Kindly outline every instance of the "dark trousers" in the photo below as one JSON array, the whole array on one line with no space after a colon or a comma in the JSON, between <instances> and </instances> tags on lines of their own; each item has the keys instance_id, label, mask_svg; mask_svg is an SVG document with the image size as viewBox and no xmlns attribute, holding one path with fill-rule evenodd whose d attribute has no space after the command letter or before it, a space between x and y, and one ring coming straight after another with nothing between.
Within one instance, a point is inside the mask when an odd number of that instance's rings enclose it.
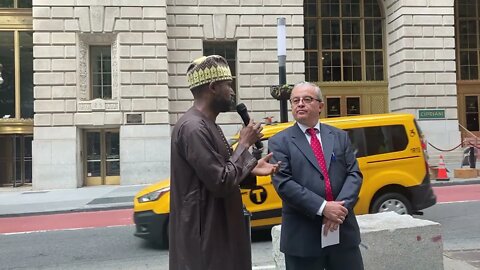
<instances>
[{"instance_id":1,"label":"dark trousers","mask_svg":"<svg viewBox=\"0 0 480 270\"><path fill-rule=\"evenodd\" d=\"M364 268L361 253L359 247L355 247L347 249L339 249L332 246L324 249L321 256L317 257L301 257L285 254L286 270L363 270Z\"/></svg>"}]
</instances>

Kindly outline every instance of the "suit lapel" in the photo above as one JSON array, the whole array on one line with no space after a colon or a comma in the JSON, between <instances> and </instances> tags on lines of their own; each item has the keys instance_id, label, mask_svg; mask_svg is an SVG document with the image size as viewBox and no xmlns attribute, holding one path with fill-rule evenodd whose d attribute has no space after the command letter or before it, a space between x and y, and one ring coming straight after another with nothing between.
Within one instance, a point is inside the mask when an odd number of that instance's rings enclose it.
<instances>
[{"instance_id":1,"label":"suit lapel","mask_svg":"<svg viewBox=\"0 0 480 270\"><path fill-rule=\"evenodd\" d=\"M305 156L310 163L321 173L323 174L320 168L317 160L305 135L300 128L296 122L293 128L292 126L292 133L291 135L292 141L297 147Z\"/></svg>"},{"instance_id":2,"label":"suit lapel","mask_svg":"<svg viewBox=\"0 0 480 270\"><path fill-rule=\"evenodd\" d=\"M327 169L328 171L332 158L334 139L334 135L328 127L322 124L320 124L320 132L322 148L324 155L325 160Z\"/></svg>"}]
</instances>

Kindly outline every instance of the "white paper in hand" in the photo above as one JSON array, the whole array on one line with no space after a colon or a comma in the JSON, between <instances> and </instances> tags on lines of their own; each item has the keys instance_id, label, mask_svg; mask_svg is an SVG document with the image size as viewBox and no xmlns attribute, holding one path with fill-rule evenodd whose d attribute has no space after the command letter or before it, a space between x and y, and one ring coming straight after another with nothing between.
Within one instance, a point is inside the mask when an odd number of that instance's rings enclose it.
<instances>
[{"instance_id":1,"label":"white paper in hand","mask_svg":"<svg viewBox=\"0 0 480 270\"><path fill-rule=\"evenodd\" d=\"M339 244L339 235L340 227L338 227L338 229L332 232L330 231L329 230L327 236L324 235L324 226L326 225L322 225L321 242L322 240L322 248L333 245Z\"/></svg>"}]
</instances>

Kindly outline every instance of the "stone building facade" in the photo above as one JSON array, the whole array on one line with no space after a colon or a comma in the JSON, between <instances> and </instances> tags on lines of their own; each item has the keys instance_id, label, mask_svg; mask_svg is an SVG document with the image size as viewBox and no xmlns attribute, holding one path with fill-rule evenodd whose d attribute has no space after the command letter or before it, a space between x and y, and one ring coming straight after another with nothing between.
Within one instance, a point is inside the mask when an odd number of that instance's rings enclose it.
<instances>
[{"instance_id":1,"label":"stone building facade","mask_svg":"<svg viewBox=\"0 0 480 270\"><path fill-rule=\"evenodd\" d=\"M303 52L302 3L273 3L259 6L257 2L222 4L212 1L151 1L102 1L98 0L80 1L52 1L34 0L33 5L33 23L35 106L33 153L33 184L36 189L78 187L87 184L133 184L153 182L169 175L169 139L171 127L182 113L192 105L192 97L185 78L186 69L191 60L203 55L203 41L232 41L236 43L237 53L236 72L239 101L243 102L253 111L252 116L258 119L270 114L278 114L278 104L269 95L269 86L278 82L278 67L276 63L276 19L279 15L286 16L289 27L288 45L289 51L288 78L291 82L303 80ZM89 61L92 48L98 45L111 47L111 96L105 99L92 97L91 88L92 72ZM231 135L239 129L240 119L234 111L218 117L226 133ZM109 141L118 140L119 153L109 153L109 149L101 149ZM109 175L113 172L109 166L118 166L120 179ZM118 139L108 138L108 131L118 133ZM99 149L91 149L96 140L100 140ZM130 118L137 120L131 124Z\"/></svg>"},{"instance_id":2,"label":"stone building facade","mask_svg":"<svg viewBox=\"0 0 480 270\"><path fill-rule=\"evenodd\" d=\"M33 155L32 176L34 189L73 188L87 185L110 184L127 185L153 182L169 176L170 130L177 120L192 104L192 97L186 83L185 72L190 61L204 54L225 53L234 71L237 102L245 102L255 120L270 116L279 121L279 102L270 96L270 86L278 83L276 27L278 17L286 17L287 43L287 83L293 83L305 80L318 82L328 105L322 117L391 112L407 112L418 116L421 110L441 110L445 115L440 119L419 119L419 123L431 143L440 148L448 148L461 142L459 123L466 125L464 96L457 96L457 85L461 80L457 71L460 67L456 21L459 16L453 0L359 0L355 1L287 0L245 0L223 1L199 0L33 0L31 10L31 30L33 34L33 84L34 106L32 151ZM241 118L234 111L219 115L218 121L227 135L232 135L240 129ZM369 55L376 55L373 63ZM332 73L340 72L337 79ZM375 44L370 48L370 38ZM354 45L347 48L347 41Z\"/></svg>"}]
</instances>

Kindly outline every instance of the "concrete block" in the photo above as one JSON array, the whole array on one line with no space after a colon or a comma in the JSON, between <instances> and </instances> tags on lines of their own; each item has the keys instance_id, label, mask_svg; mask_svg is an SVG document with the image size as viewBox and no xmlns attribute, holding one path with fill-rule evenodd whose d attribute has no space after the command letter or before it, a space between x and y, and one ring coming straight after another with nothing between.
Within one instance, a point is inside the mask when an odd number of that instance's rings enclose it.
<instances>
[{"instance_id":1,"label":"concrete block","mask_svg":"<svg viewBox=\"0 0 480 270\"><path fill-rule=\"evenodd\" d=\"M52 41L52 44L76 44L76 33L52 33L51 37Z\"/></svg>"},{"instance_id":2,"label":"concrete block","mask_svg":"<svg viewBox=\"0 0 480 270\"><path fill-rule=\"evenodd\" d=\"M64 29L64 25L63 20L59 19L36 19L34 20L33 21L33 30L50 31L63 31Z\"/></svg>"},{"instance_id":3,"label":"concrete block","mask_svg":"<svg viewBox=\"0 0 480 270\"><path fill-rule=\"evenodd\" d=\"M149 32L147 33L143 33L143 43L146 44L157 44L161 41L163 41L165 37L164 36L165 34L163 33L153 32Z\"/></svg>"},{"instance_id":4,"label":"concrete block","mask_svg":"<svg viewBox=\"0 0 480 270\"><path fill-rule=\"evenodd\" d=\"M145 59L144 62L144 66L145 70L149 70L154 71L165 70L166 72L167 64L167 60L165 59Z\"/></svg>"},{"instance_id":5,"label":"concrete block","mask_svg":"<svg viewBox=\"0 0 480 270\"><path fill-rule=\"evenodd\" d=\"M123 18L141 18L142 16L142 7L121 7L120 12L120 16Z\"/></svg>"},{"instance_id":6,"label":"concrete block","mask_svg":"<svg viewBox=\"0 0 480 270\"><path fill-rule=\"evenodd\" d=\"M387 212L385 213L363 215L357 216L360 229L362 242L360 245L365 269L436 269L443 270L443 246L441 229L441 225L435 222L414 218L408 215L399 215L393 212ZM273 257L276 264L276 269L285 269L284 255L279 251L280 240L281 224L272 228ZM406 258L418 258L414 260Z\"/></svg>"},{"instance_id":7,"label":"concrete block","mask_svg":"<svg viewBox=\"0 0 480 270\"><path fill-rule=\"evenodd\" d=\"M107 125L121 125L122 123L122 113L120 112L106 112L104 116L105 118L104 123Z\"/></svg>"},{"instance_id":8,"label":"concrete block","mask_svg":"<svg viewBox=\"0 0 480 270\"><path fill-rule=\"evenodd\" d=\"M52 86L52 98L61 98L76 98L76 90L77 90L76 86Z\"/></svg>"},{"instance_id":9,"label":"concrete block","mask_svg":"<svg viewBox=\"0 0 480 270\"><path fill-rule=\"evenodd\" d=\"M75 15L75 17L78 17L79 21L80 31L83 32L90 32L90 15L89 8L87 7L75 7L74 11Z\"/></svg>"},{"instance_id":10,"label":"concrete block","mask_svg":"<svg viewBox=\"0 0 480 270\"><path fill-rule=\"evenodd\" d=\"M146 112L145 115L145 123L148 124L168 124L168 118L169 114L166 112Z\"/></svg>"},{"instance_id":11,"label":"concrete block","mask_svg":"<svg viewBox=\"0 0 480 270\"><path fill-rule=\"evenodd\" d=\"M47 99L51 98L52 95L51 86L35 86L34 89L34 98L37 99Z\"/></svg>"},{"instance_id":12,"label":"concrete block","mask_svg":"<svg viewBox=\"0 0 480 270\"><path fill-rule=\"evenodd\" d=\"M166 9L162 7L144 7L143 10L143 14L144 18L166 18Z\"/></svg>"},{"instance_id":13,"label":"concrete block","mask_svg":"<svg viewBox=\"0 0 480 270\"><path fill-rule=\"evenodd\" d=\"M37 45L42 44L50 44L50 33L33 32L33 44Z\"/></svg>"},{"instance_id":14,"label":"concrete block","mask_svg":"<svg viewBox=\"0 0 480 270\"><path fill-rule=\"evenodd\" d=\"M134 45L136 46L131 46L131 56L135 58L136 57L140 58L147 57L154 57L155 55L155 46L138 46Z\"/></svg>"},{"instance_id":15,"label":"concrete block","mask_svg":"<svg viewBox=\"0 0 480 270\"><path fill-rule=\"evenodd\" d=\"M118 18L120 15L120 8L118 7L105 7L105 13L104 20L103 31L108 32L112 32L116 18Z\"/></svg>"},{"instance_id":16,"label":"concrete block","mask_svg":"<svg viewBox=\"0 0 480 270\"><path fill-rule=\"evenodd\" d=\"M51 114L41 114L35 113L34 115L34 119L35 125L36 127L43 126L50 126L52 121L51 118L52 118Z\"/></svg>"},{"instance_id":17,"label":"concrete block","mask_svg":"<svg viewBox=\"0 0 480 270\"><path fill-rule=\"evenodd\" d=\"M52 62L51 67L52 71L76 71L77 68L75 59L52 59Z\"/></svg>"},{"instance_id":18,"label":"concrete block","mask_svg":"<svg viewBox=\"0 0 480 270\"><path fill-rule=\"evenodd\" d=\"M168 86L166 85L146 85L145 88L145 96L148 97L168 97Z\"/></svg>"},{"instance_id":19,"label":"concrete block","mask_svg":"<svg viewBox=\"0 0 480 270\"><path fill-rule=\"evenodd\" d=\"M64 23L65 31L79 31L80 27L79 28L79 23L77 19L73 19L71 20L65 20Z\"/></svg>"},{"instance_id":20,"label":"concrete block","mask_svg":"<svg viewBox=\"0 0 480 270\"><path fill-rule=\"evenodd\" d=\"M50 16L50 7L36 7L32 9L32 17L35 18L49 18Z\"/></svg>"},{"instance_id":21,"label":"concrete block","mask_svg":"<svg viewBox=\"0 0 480 270\"><path fill-rule=\"evenodd\" d=\"M49 59L34 59L33 64L34 70L37 71L50 71L51 69L51 60Z\"/></svg>"},{"instance_id":22,"label":"concrete block","mask_svg":"<svg viewBox=\"0 0 480 270\"><path fill-rule=\"evenodd\" d=\"M73 114L54 114L53 117L53 125L56 126L72 126L73 124Z\"/></svg>"},{"instance_id":23,"label":"concrete block","mask_svg":"<svg viewBox=\"0 0 480 270\"><path fill-rule=\"evenodd\" d=\"M72 18L74 14L73 7L52 7L51 12L52 19L53 18Z\"/></svg>"},{"instance_id":24,"label":"concrete block","mask_svg":"<svg viewBox=\"0 0 480 270\"><path fill-rule=\"evenodd\" d=\"M131 83L136 84L152 84L156 83L156 76L155 72L132 72L131 75Z\"/></svg>"},{"instance_id":25,"label":"concrete block","mask_svg":"<svg viewBox=\"0 0 480 270\"><path fill-rule=\"evenodd\" d=\"M477 170L472 168L456 168L458 169L454 169L454 178L476 178L478 175Z\"/></svg>"},{"instance_id":26,"label":"concrete block","mask_svg":"<svg viewBox=\"0 0 480 270\"><path fill-rule=\"evenodd\" d=\"M121 44L142 44L142 33L123 32L118 34L118 39Z\"/></svg>"},{"instance_id":27,"label":"concrete block","mask_svg":"<svg viewBox=\"0 0 480 270\"><path fill-rule=\"evenodd\" d=\"M153 111L157 109L156 106L156 100L154 99L133 99L132 102L132 110L135 111Z\"/></svg>"},{"instance_id":28,"label":"concrete block","mask_svg":"<svg viewBox=\"0 0 480 270\"><path fill-rule=\"evenodd\" d=\"M38 73L34 73L34 81L35 85L63 85L65 81L64 78L64 74L62 73L42 73L36 72Z\"/></svg>"},{"instance_id":29,"label":"concrete block","mask_svg":"<svg viewBox=\"0 0 480 270\"><path fill-rule=\"evenodd\" d=\"M34 46L33 51L34 58L63 58L65 55L65 50L64 46Z\"/></svg>"},{"instance_id":30,"label":"concrete block","mask_svg":"<svg viewBox=\"0 0 480 270\"><path fill-rule=\"evenodd\" d=\"M155 21L153 20L148 20L142 19L144 20L131 20L130 23L130 30L133 31L150 31L153 29L155 29Z\"/></svg>"}]
</instances>

